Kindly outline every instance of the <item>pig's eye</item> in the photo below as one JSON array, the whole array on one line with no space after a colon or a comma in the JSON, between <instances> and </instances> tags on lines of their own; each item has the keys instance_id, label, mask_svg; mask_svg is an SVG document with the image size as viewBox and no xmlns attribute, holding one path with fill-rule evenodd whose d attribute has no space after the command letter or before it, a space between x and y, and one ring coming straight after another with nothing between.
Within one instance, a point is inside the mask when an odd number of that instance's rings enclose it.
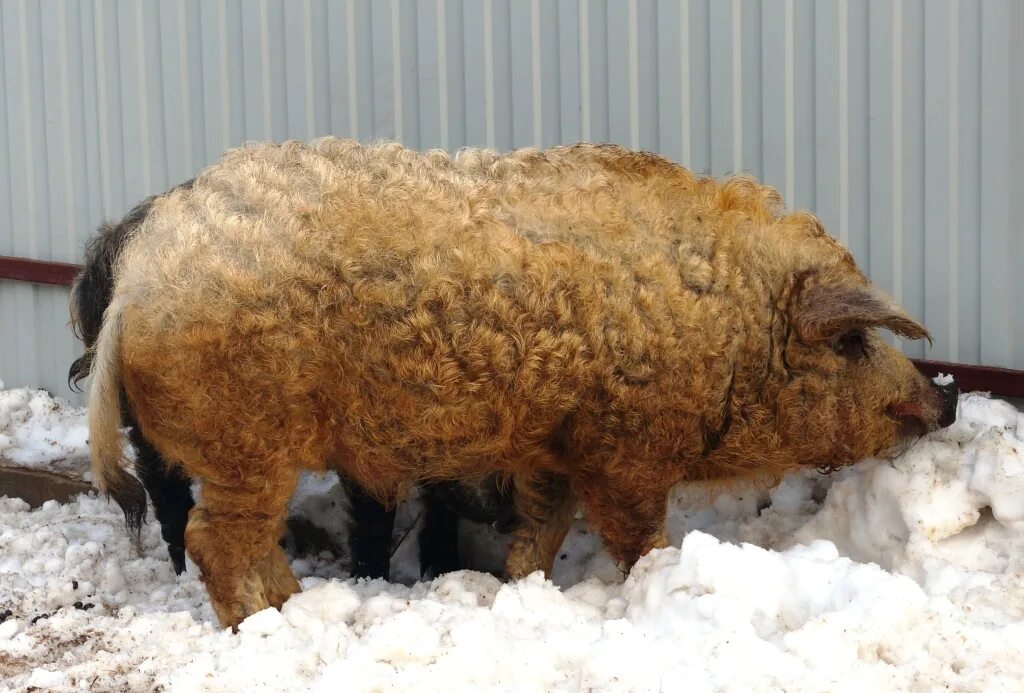
<instances>
[{"instance_id":1,"label":"pig's eye","mask_svg":"<svg viewBox=\"0 0 1024 693\"><path fill-rule=\"evenodd\" d=\"M843 334L839 338L836 345L837 352L846 357L851 358L867 358L867 350L866 337L863 331L855 330Z\"/></svg>"}]
</instances>

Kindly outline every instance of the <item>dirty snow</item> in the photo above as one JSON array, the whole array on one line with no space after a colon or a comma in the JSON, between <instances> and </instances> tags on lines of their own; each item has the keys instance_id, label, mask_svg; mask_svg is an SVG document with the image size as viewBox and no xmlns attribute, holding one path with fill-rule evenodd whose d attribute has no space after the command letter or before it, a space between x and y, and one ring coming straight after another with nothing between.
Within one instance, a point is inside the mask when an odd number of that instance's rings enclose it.
<instances>
[{"instance_id":1,"label":"dirty snow","mask_svg":"<svg viewBox=\"0 0 1024 693\"><path fill-rule=\"evenodd\" d=\"M0 498L0 689L226 691L275 690L779 690L1015 690L1024 676L1024 585L1024 415L1006 403L972 393L961 398L957 424L920 440L894 462L868 461L826 479L813 473L791 476L770 493L736 491L701 509L683 494L675 498L669 519L673 548L653 552L638 563L624 582L594 536L578 521L561 552L552 583L537 575L508 585L484 572L466 571L411 585L345 579L344 565L327 554L297 555L292 564L305 588L279 611L254 614L235 635L217 628L194 568L176 579L154 524L146 526L140 554L127 539L117 508L92 496L31 510L21 500ZM292 506L343 546L341 503L332 477L308 477ZM499 541L478 527L466 536L480 547L481 563L500 564ZM415 578L414 531L396 553L397 579ZM75 434L75 423L52 418L43 406L39 428ZM0 423L12 401L23 412L25 397L0 391ZM416 518L413 505L403 510L405 526ZM18 441L37 440L30 423Z\"/></svg>"}]
</instances>

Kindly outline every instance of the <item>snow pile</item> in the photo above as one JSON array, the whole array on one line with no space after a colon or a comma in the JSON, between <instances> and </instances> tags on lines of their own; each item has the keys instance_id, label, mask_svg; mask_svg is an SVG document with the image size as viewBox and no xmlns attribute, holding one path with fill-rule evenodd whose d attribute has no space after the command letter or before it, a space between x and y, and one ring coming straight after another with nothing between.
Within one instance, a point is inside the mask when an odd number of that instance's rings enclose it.
<instances>
[{"instance_id":1,"label":"snow pile","mask_svg":"<svg viewBox=\"0 0 1024 693\"><path fill-rule=\"evenodd\" d=\"M62 399L52 397L47 391L22 388L4 390L0 380L0 466L13 466L39 468L81 478L87 476L88 460L86 412L84 408L74 406Z\"/></svg>"},{"instance_id":2,"label":"snow pile","mask_svg":"<svg viewBox=\"0 0 1024 693\"><path fill-rule=\"evenodd\" d=\"M832 540L843 555L862 562L875 562L888 570L911 576L933 595L946 595L972 607L973 618L1001 621L1024 618L1024 588L1017 586L1024 571L1024 415L1008 403L969 393L960 398L956 423L921 440L894 462L868 461L836 476L822 509L784 543L788 545L820 538Z\"/></svg>"},{"instance_id":3,"label":"snow pile","mask_svg":"<svg viewBox=\"0 0 1024 693\"><path fill-rule=\"evenodd\" d=\"M412 586L346 579L341 567L327 554L296 557L292 563L305 588L279 611L260 612L243 623L237 636L218 629L194 570L176 580L153 523L144 530L141 556L132 547L115 506L87 496L63 507L51 502L32 512L17 499L0 499L0 689L113 690L233 691L238 690L692 690L775 690L1014 689L1024 675L1024 587L1021 588L1024 419L1012 406L977 395L962 396L958 424L919 441L894 462L869 461L828 479L812 473L790 477L769 493L735 492L700 510L681 491L669 515L673 548L653 552L639 561L624 583L595 537L581 521L573 528L557 563L553 583L537 575L508 585L485 573L464 571ZM329 479L308 479L292 506L318 522L339 522ZM415 553L410 542L397 553L398 571L413 576ZM485 545L494 538L479 530L469 538Z\"/></svg>"}]
</instances>

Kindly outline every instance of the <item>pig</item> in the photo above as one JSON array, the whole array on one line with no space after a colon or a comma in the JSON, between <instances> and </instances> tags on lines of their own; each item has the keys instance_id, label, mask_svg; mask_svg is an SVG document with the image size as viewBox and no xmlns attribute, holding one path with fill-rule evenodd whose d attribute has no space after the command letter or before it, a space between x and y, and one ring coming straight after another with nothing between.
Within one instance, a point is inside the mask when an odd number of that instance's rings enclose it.
<instances>
[{"instance_id":1,"label":"pig","mask_svg":"<svg viewBox=\"0 0 1024 693\"><path fill-rule=\"evenodd\" d=\"M417 153L396 144L325 138L314 142L256 143L229 151L191 184L159 199L122 252L93 357L89 410L93 478L117 500L133 498L138 482L124 470L120 426L123 403L155 450L204 484L203 500L190 511L184 540L222 625L231 626L267 606L278 607L299 588L277 543L287 503L301 470L337 469L388 508L420 482L498 479L514 488L516 524L505 568L509 580L550 569L578 505L624 570L651 549L665 546L667 501L675 485L775 480L799 468L830 468L896 452L902 440L950 424L955 416L956 388L937 388L877 333L884 329L910 339L929 338L928 331L863 276L850 253L809 213L784 213L779 194L747 177L701 178L657 155L590 143L499 154L484 150Z\"/></svg>"}]
</instances>

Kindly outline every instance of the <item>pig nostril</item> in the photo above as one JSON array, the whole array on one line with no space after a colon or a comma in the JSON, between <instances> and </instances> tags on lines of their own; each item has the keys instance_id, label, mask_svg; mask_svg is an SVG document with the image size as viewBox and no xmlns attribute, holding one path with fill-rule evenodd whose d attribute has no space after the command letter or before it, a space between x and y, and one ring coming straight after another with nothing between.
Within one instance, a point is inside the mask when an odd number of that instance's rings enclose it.
<instances>
[{"instance_id":1,"label":"pig nostril","mask_svg":"<svg viewBox=\"0 0 1024 693\"><path fill-rule=\"evenodd\" d=\"M946 400L943 404L943 408L938 423L940 428L944 428L953 424L956 420L957 408L957 398L953 398L952 400Z\"/></svg>"},{"instance_id":2,"label":"pig nostril","mask_svg":"<svg viewBox=\"0 0 1024 693\"><path fill-rule=\"evenodd\" d=\"M936 386L940 394L941 400L941 412L938 421L939 428L944 428L949 426L954 423L956 419L957 407L959 396L959 389L956 384L951 382L945 385Z\"/></svg>"}]
</instances>

